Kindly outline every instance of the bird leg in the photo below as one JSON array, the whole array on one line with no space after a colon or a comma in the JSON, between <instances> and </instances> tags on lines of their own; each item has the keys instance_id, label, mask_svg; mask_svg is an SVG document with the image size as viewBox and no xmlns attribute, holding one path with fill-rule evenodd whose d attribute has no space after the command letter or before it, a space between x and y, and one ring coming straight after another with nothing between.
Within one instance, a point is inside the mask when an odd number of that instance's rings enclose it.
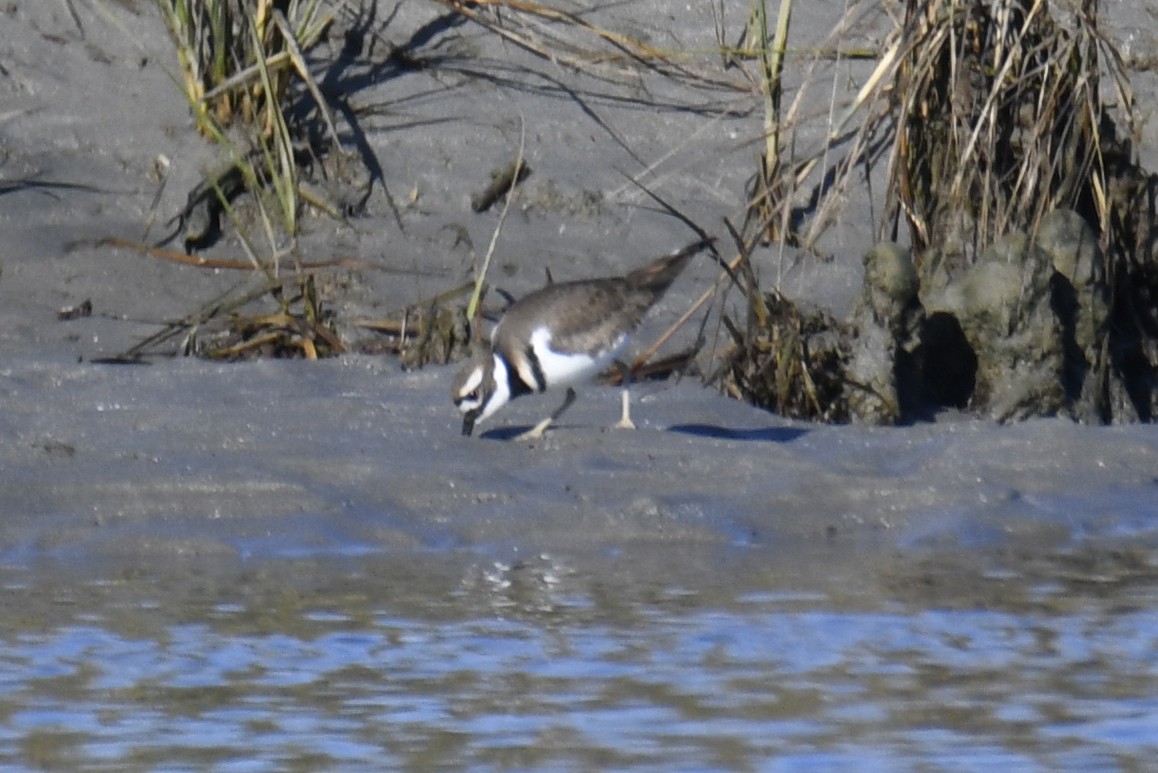
<instances>
[{"instance_id":1,"label":"bird leg","mask_svg":"<svg viewBox=\"0 0 1158 773\"><path fill-rule=\"evenodd\" d=\"M620 369L622 374L622 383L623 385L621 394L622 404L621 419L611 428L620 429L636 429L636 426L630 417L630 392L631 368L619 362Z\"/></svg>"},{"instance_id":2,"label":"bird leg","mask_svg":"<svg viewBox=\"0 0 1158 773\"><path fill-rule=\"evenodd\" d=\"M621 417L619 421L612 425L611 429L628 429L633 430L637 427L630 417L630 391L625 387L621 392L622 406Z\"/></svg>"},{"instance_id":3,"label":"bird leg","mask_svg":"<svg viewBox=\"0 0 1158 773\"><path fill-rule=\"evenodd\" d=\"M576 400L576 392L572 387L568 387L564 400L561 406L557 409L548 417L542 420L531 429L515 437L514 440L519 441L536 440L541 438L545 432Z\"/></svg>"}]
</instances>

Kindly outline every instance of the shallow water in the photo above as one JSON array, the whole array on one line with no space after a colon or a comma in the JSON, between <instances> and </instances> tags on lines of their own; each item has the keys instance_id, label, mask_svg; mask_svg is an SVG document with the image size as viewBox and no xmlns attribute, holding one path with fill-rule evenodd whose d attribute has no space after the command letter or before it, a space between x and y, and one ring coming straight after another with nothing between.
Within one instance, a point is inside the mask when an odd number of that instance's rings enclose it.
<instances>
[{"instance_id":1,"label":"shallow water","mask_svg":"<svg viewBox=\"0 0 1158 773\"><path fill-rule=\"evenodd\" d=\"M194 559L182 566L139 566L100 578L62 566L5 571L2 592L7 613L0 646L0 764L53 769L121 770L518 769L1005 770L1142 770L1152 763L1158 743L1158 574L1144 555L1130 550L1074 550L1062 555L902 553L828 544L775 550L745 547L652 546L571 556L536 555L504 562L473 550L256 560L233 566Z\"/></svg>"},{"instance_id":2,"label":"shallow water","mask_svg":"<svg viewBox=\"0 0 1158 773\"><path fill-rule=\"evenodd\" d=\"M495 439L538 418L542 406L528 398L476 438L460 438L441 369L403 374L380 359L356 357L310 365L268 362L229 366L185 361L131 369L9 358L0 372L0 604L0 768L79 770L355 770L376 769L1145 770L1158 750L1158 436L1151 427L1089 428L1054 419L1005 428L968 420L890 430L795 425L688 384L638 387L635 433L601 431L619 407L616 390L589 389L560 429L532 446Z\"/></svg>"}]
</instances>

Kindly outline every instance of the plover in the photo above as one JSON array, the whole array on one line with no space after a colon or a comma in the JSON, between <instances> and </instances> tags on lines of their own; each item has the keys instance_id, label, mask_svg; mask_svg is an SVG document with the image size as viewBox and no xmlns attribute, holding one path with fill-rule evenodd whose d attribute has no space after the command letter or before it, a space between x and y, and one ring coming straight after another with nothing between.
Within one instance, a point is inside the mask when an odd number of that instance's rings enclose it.
<instances>
[{"instance_id":1,"label":"plover","mask_svg":"<svg viewBox=\"0 0 1158 773\"><path fill-rule=\"evenodd\" d=\"M695 254L712 244L710 240L701 240L623 276L555 283L533 292L511 305L492 332L489 347L471 361L457 374L452 385L452 398L463 416L462 435L470 436L476 424L488 418L513 398L566 386L565 402L554 412L516 440L538 439L575 401L574 385L589 379L606 369L621 351L649 308L656 303ZM632 428L627 390L623 391L622 416L617 426Z\"/></svg>"}]
</instances>

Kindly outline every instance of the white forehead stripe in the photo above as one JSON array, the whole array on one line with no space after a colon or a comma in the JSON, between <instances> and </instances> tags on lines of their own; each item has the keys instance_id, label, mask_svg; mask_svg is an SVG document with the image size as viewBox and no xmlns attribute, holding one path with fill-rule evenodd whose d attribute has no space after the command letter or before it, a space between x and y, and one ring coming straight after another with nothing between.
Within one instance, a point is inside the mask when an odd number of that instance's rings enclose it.
<instances>
[{"instance_id":1,"label":"white forehead stripe","mask_svg":"<svg viewBox=\"0 0 1158 773\"><path fill-rule=\"evenodd\" d=\"M458 396L460 399L471 393L481 385L484 375L484 368L480 365L471 370L470 375L460 388Z\"/></svg>"}]
</instances>

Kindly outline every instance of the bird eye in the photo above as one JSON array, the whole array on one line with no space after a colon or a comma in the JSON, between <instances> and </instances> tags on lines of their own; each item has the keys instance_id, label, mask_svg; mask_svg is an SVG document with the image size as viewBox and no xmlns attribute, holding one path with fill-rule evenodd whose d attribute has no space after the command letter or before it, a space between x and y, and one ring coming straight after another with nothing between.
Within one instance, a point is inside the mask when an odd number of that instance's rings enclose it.
<instances>
[{"instance_id":1,"label":"bird eye","mask_svg":"<svg viewBox=\"0 0 1158 773\"><path fill-rule=\"evenodd\" d=\"M477 388L467 394L466 399L473 401L478 400L480 396L480 390Z\"/></svg>"}]
</instances>

